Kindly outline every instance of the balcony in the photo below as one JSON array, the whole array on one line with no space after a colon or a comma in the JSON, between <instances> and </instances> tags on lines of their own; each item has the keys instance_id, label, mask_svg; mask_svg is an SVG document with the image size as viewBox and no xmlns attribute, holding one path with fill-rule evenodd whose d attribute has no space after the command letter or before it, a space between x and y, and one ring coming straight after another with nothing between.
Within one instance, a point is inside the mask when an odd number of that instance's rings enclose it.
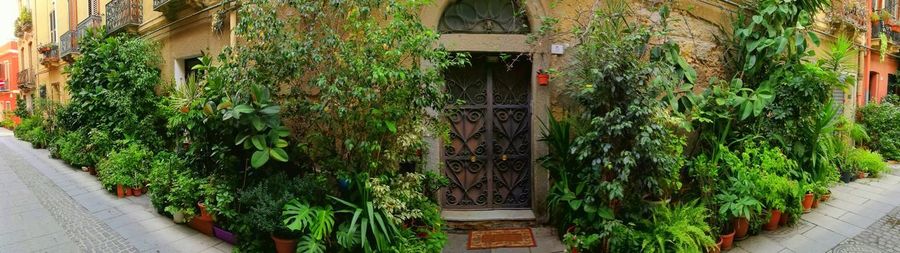
<instances>
[{"instance_id":1,"label":"balcony","mask_svg":"<svg viewBox=\"0 0 900 253\"><path fill-rule=\"evenodd\" d=\"M92 15L81 21L74 30L67 31L60 38L60 57L67 62L71 62L74 60L74 56L80 52L78 44L80 39L84 37L88 30L92 28L99 27L102 25L102 18L97 15Z\"/></svg>"},{"instance_id":2,"label":"balcony","mask_svg":"<svg viewBox=\"0 0 900 253\"><path fill-rule=\"evenodd\" d=\"M27 92L34 88L34 79L33 72L29 69L25 69L18 72L17 80L18 88L24 91Z\"/></svg>"},{"instance_id":3,"label":"balcony","mask_svg":"<svg viewBox=\"0 0 900 253\"><path fill-rule=\"evenodd\" d=\"M884 32L888 39L888 43L896 45L900 42L900 32L893 31L892 26L882 21L876 23L872 23L872 32L873 46L879 46L881 42L880 41L880 33Z\"/></svg>"},{"instance_id":4,"label":"balcony","mask_svg":"<svg viewBox=\"0 0 900 253\"><path fill-rule=\"evenodd\" d=\"M142 0L111 0L106 6L106 21L107 33L111 34L123 31L136 31L143 21L142 12Z\"/></svg>"},{"instance_id":5,"label":"balcony","mask_svg":"<svg viewBox=\"0 0 900 253\"><path fill-rule=\"evenodd\" d=\"M70 30L64 33L60 36L59 43L59 47L60 57L69 62L73 55L78 52L77 44L75 35L77 35L75 31Z\"/></svg>"},{"instance_id":6,"label":"balcony","mask_svg":"<svg viewBox=\"0 0 900 253\"><path fill-rule=\"evenodd\" d=\"M154 11L163 12L164 12L177 9L183 5L183 0L153 0L153 5Z\"/></svg>"},{"instance_id":7,"label":"balcony","mask_svg":"<svg viewBox=\"0 0 900 253\"><path fill-rule=\"evenodd\" d=\"M59 59L60 61L59 52L59 48L54 43L49 49L41 53L43 57L41 59L40 63L44 66L48 68L56 67L59 66Z\"/></svg>"}]
</instances>

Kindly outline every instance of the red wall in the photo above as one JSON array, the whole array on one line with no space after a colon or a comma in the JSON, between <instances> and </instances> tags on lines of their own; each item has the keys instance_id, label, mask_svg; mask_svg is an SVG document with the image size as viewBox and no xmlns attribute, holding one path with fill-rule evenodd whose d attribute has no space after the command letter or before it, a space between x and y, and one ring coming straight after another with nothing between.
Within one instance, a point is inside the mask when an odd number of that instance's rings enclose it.
<instances>
[{"instance_id":1,"label":"red wall","mask_svg":"<svg viewBox=\"0 0 900 253\"><path fill-rule=\"evenodd\" d=\"M898 60L890 56L886 56L882 62L880 58L880 53L876 50L870 50L871 58L869 62L869 73L862 73L870 78L860 77L859 79L864 81L859 86L857 96L857 102L860 106L864 105L867 101L876 103L881 102L883 98L887 95L888 87L888 75L896 74L898 67ZM865 83L865 79L869 81L869 83ZM868 100L866 95L870 96Z\"/></svg>"},{"instance_id":2,"label":"red wall","mask_svg":"<svg viewBox=\"0 0 900 253\"><path fill-rule=\"evenodd\" d=\"M19 62L18 47L15 41L11 41L0 46L0 67L2 63L9 62L9 72L4 76L0 76L0 81L5 81L5 90L0 92L0 107L6 112L5 104L9 101L10 105L9 111L14 111L16 108L16 99L18 87L17 80L19 70ZM18 124L21 120L13 116L13 120Z\"/></svg>"}]
</instances>

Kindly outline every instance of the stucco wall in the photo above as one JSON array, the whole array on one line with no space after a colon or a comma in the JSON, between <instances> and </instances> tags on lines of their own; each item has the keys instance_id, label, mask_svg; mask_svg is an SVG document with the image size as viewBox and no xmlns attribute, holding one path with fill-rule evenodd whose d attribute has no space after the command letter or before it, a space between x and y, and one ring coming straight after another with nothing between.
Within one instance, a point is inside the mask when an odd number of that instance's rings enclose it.
<instances>
[{"instance_id":1,"label":"stucco wall","mask_svg":"<svg viewBox=\"0 0 900 253\"><path fill-rule=\"evenodd\" d=\"M871 101L876 101L880 102L887 94L888 82L888 75L892 75L897 72L898 62L896 58L887 56L883 61L879 59L879 52L872 50L872 58L870 62L870 71L869 75L872 77L871 73L878 74L875 78L870 80L870 84L865 86L860 86L860 92L858 95L858 99L862 101L866 101L866 92L871 93Z\"/></svg>"}]
</instances>

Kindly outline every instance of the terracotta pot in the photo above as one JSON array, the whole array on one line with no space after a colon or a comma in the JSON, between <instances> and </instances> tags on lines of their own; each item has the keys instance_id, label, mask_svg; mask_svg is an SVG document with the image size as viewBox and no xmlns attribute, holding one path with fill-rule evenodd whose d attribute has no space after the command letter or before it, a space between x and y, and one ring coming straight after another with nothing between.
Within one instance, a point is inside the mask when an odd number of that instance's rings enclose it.
<instances>
[{"instance_id":1,"label":"terracotta pot","mask_svg":"<svg viewBox=\"0 0 900 253\"><path fill-rule=\"evenodd\" d=\"M141 188L132 188L132 191L133 195L137 197L137 196L141 196L143 192L142 192Z\"/></svg>"},{"instance_id":2,"label":"terracotta pot","mask_svg":"<svg viewBox=\"0 0 900 253\"><path fill-rule=\"evenodd\" d=\"M777 229L778 229L780 220L781 220L781 211L779 210L770 210L770 217L768 223L764 225L764 229L768 231L773 231Z\"/></svg>"},{"instance_id":3,"label":"terracotta pot","mask_svg":"<svg viewBox=\"0 0 900 253\"><path fill-rule=\"evenodd\" d=\"M782 214L779 221L779 225L782 226L787 225L790 219L790 217L788 213L782 213Z\"/></svg>"},{"instance_id":4,"label":"terracotta pot","mask_svg":"<svg viewBox=\"0 0 900 253\"><path fill-rule=\"evenodd\" d=\"M825 194L824 194L820 197L820 201L823 202L825 202L829 200L831 195L831 192L830 191Z\"/></svg>"},{"instance_id":5,"label":"terracotta pot","mask_svg":"<svg viewBox=\"0 0 900 253\"><path fill-rule=\"evenodd\" d=\"M814 195L811 193L807 193L802 200L803 212L806 213L810 212L811 207L812 207Z\"/></svg>"},{"instance_id":6,"label":"terracotta pot","mask_svg":"<svg viewBox=\"0 0 900 253\"><path fill-rule=\"evenodd\" d=\"M95 176L97 176L97 172L95 168L90 166L89 165L88 170L89 174Z\"/></svg>"},{"instance_id":7,"label":"terracotta pot","mask_svg":"<svg viewBox=\"0 0 900 253\"><path fill-rule=\"evenodd\" d=\"M733 243L735 235L735 231L732 231L730 234L720 235L720 238L722 245L720 249L723 250L729 250L733 247Z\"/></svg>"},{"instance_id":8,"label":"terracotta pot","mask_svg":"<svg viewBox=\"0 0 900 253\"><path fill-rule=\"evenodd\" d=\"M539 85L543 86L547 86L549 83L549 78L550 78L549 74L545 73L540 73L538 74L537 75L537 81Z\"/></svg>"},{"instance_id":9,"label":"terracotta pot","mask_svg":"<svg viewBox=\"0 0 900 253\"><path fill-rule=\"evenodd\" d=\"M861 171L859 172L858 173L858 178L861 179L866 178L866 173Z\"/></svg>"},{"instance_id":10,"label":"terracotta pot","mask_svg":"<svg viewBox=\"0 0 900 253\"><path fill-rule=\"evenodd\" d=\"M820 198L815 198L814 196L813 201L811 206L812 208L816 208L818 207L819 199Z\"/></svg>"},{"instance_id":11,"label":"terracotta pot","mask_svg":"<svg viewBox=\"0 0 900 253\"><path fill-rule=\"evenodd\" d=\"M214 236L213 233L213 222L212 218L208 217L199 216L194 218L189 222L189 226L200 232L209 236Z\"/></svg>"},{"instance_id":12,"label":"terracotta pot","mask_svg":"<svg viewBox=\"0 0 900 253\"><path fill-rule=\"evenodd\" d=\"M133 195L132 190L130 187L124 187L125 192L125 196L131 196Z\"/></svg>"},{"instance_id":13,"label":"terracotta pot","mask_svg":"<svg viewBox=\"0 0 900 253\"><path fill-rule=\"evenodd\" d=\"M721 253L722 245L724 240L723 240L721 236L720 235L719 239L714 247L709 248L708 251L710 253Z\"/></svg>"},{"instance_id":14,"label":"terracotta pot","mask_svg":"<svg viewBox=\"0 0 900 253\"><path fill-rule=\"evenodd\" d=\"M118 198L122 198L125 197L125 192L124 187L120 184L118 185L117 186L117 194Z\"/></svg>"},{"instance_id":15,"label":"terracotta pot","mask_svg":"<svg viewBox=\"0 0 900 253\"><path fill-rule=\"evenodd\" d=\"M742 240L747 238L747 234L749 227L749 223L748 219L743 217L738 217L740 218L736 218L733 220L735 231L735 240Z\"/></svg>"},{"instance_id":16,"label":"terracotta pot","mask_svg":"<svg viewBox=\"0 0 900 253\"><path fill-rule=\"evenodd\" d=\"M297 241L299 240L295 239L282 239L272 235L271 237L273 240L275 244L276 248L276 252L281 253L294 253L296 249Z\"/></svg>"}]
</instances>

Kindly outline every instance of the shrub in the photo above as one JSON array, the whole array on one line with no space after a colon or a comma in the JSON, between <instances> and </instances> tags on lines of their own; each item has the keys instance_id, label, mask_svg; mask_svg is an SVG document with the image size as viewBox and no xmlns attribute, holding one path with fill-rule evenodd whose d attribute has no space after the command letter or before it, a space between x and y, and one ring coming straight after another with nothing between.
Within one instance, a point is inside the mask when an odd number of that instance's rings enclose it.
<instances>
[{"instance_id":1,"label":"shrub","mask_svg":"<svg viewBox=\"0 0 900 253\"><path fill-rule=\"evenodd\" d=\"M148 177L148 188L152 204L159 210L164 210L169 206L170 202L169 198L172 192L181 185L176 185L178 174L186 171L186 166L183 160L179 158L176 154L164 151L156 154L150 164L150 171Z\"/></svg>"},{"instance_id":2,"label":"shrub","mask_svg":"<svg viewBox=\"0 0 900 253\"><path fill-rule=\"evenodd\" d=\"M111 152L107 158L99 163L98 168L98 176L102 184L109 190L118 185L122 185L128 187L139 187L143 185L147 178L148 170L147 164L149 164L152 153L148 148L138 143L132 142L123 149Z\"/></svg>"},{"instance_id":3,"label":"shrub","mask_svg":"<svg viewBox=\"0 0 900 253\"><path fill-rule=\"evenodd\" d=\"M294 234L283 224L282 209L289 201L297 199L299 201L308 203L312 205L322 205L327 194L323 187L328 183L322 175L310 175L303 177L291 177L283 173L271 175L255 185L239 192L237 200L244 209L240 210L242 214L234 219L236 231L242 239L238 246L242 251L257 252L271 252L274 246L269 235L274 235L284 238L290 238Z\"/></svg>"},{"instance_id":4,"label":"shrub","mask_svg":"<svg viewBox=\"0 0 900 253\"><path fill-rule=\"evenodd\" d=\"M866 128L871 140L865 145L883 155L889 159L896 160L900 159L900 124L896 124L900 121L900 106L889 102L885 102L881 104L871 103L860 109L860 121Z\"/></svg>"},{"instance_id":5,"label":"shrub","mask_svg":"<svg viewBox=\"0 0 900 253\"><path fill-rule=\"evenodd\" d=\"M31 137L29 135L32 129L42 127L43 121L42 117L35 116L31 116L22 120L21 124L13 131L16 137L24 141L31 141Z\"/></svg>"},{"instance_id":6,"label":"shrub","mask_svg":"<svg viewBox=\"0 0 900 253\"><path fill-rule=\"evenodd\" d=\"M877 177L882 173L886 172L890 170L887 164L884 159L879 153L870 151L865 149L852 149L849 154L848 159L849 164L857 169L857 170L862 171L869 173L873 176Z\"/></svg>"},{"instance_id":7,"label":"shrub","mask_svg":"<svg viewBox=\"0 0 900 253\"><path fill-rule=\"evenodd\" d=\"M86 133L79 131L77 132L70 132L59 138L57 140L55 145L61 159L69 164L77 167L82 166L87 166L91 165L91 158L89 153L84 151L89 145L89 140Z\"/></svg>"}]
</instances>

